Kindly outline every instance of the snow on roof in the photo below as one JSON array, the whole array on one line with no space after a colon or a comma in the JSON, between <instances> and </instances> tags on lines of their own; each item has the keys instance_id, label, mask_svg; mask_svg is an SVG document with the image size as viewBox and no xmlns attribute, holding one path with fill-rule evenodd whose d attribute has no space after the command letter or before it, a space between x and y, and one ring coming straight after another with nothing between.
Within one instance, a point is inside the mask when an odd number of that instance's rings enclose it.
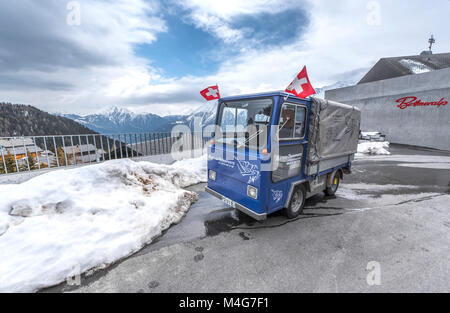
<instances>
[{"instance_id":1,"label":"snow on roof","mask_svg":"<svg viewBox=\"0 0 450 313\"><path fill-rule=\"evenodd\" d=\"M34 146L34 141L30 138L9 138L11 139L5 138L7 139L0 139L0 146L2 147L9 148L16 147L30 146Z\"/></svg>"},{"instance_id":2,"label":"snow on roof","mask_svg":"<svg viewBox=\"0 0 450 313\"><path fill-rule=\"evenodd\" d=\"M408 59L403 59L398 62L401 64L411 71L411 72L415 74L419 74L429 72L433 70L428 66L416 60Z\"/></svg>"},{"instance_id":3,"label":"snow on roof","mask_svg":"<svg viewBox=\"0 0 450 313\"><path fill-rule=\"evenodd\" d=\"M384 58L380 59L358 83L359 84L367 83L391 78L424 73L444 69L450 67L450 53L443 53L439 54L417 55Z\"/></svg>"},{"instance_id":4,"label":"snow on roof","mask_svg":"<svg viewBox=\"0 0 450 313\"><path fill-rule=\"evenodd\" d=\"M70 146L60 147L67 153L72 153L73 151L73 149L76 153L81 151L85 152L90 151L94 151L98 149L92 144L83 144L81 145Z\"/></svg>"},{"instance_id":5,"label":"snow on roof","mask_svg":"<svg viewBox=\"0 0 450 313\"><path fill-rule=\"evenodd\" d=\"M9 148L1 148L0 152L6 155L9 151L12 155L13 154L15 153L16 155L27 154L27 150L29 154L30 153L42 152L42 149L38 147L32 146L26 146L25 148L22 146L17 146L19 147Z\"/></svg>"}]
</instances>

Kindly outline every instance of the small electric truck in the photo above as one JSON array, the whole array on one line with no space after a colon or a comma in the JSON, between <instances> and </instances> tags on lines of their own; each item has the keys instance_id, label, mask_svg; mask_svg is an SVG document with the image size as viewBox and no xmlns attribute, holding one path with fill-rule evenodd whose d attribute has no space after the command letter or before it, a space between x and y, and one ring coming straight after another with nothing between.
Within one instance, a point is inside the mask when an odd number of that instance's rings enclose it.
<instances>
[{"instance_id":1,"label":"small electric truck","mask_svg":"<svg viewBox=\"0 0 450 313\"><path fill-rule=\"evenodd\" d=\"M334 195L344 174L351 173L351 163L357 150L360 127L361 111L355 107L331 101L315 98L301 99L293 95L280 91L276 92L229 97L220 99L218 105L214 138L208 147L208 180L206 191L223 201L228 205L258 220L264 220L271 213L284 209L288 218L295 218L302 212L306 199L322 191L329 195Z\"/></svg>"}]
</instances>

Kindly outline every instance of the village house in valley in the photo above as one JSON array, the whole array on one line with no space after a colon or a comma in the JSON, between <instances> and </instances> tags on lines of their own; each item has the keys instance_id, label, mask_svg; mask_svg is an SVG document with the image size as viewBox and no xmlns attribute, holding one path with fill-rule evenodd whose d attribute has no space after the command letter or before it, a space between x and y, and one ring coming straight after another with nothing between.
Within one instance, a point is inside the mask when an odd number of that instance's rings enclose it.
<instances>
[{"instance_id":1,"label":"village house in valley","mask_svg":"<svg viewBox=\"0 0 450 313\"><path fill-rule=\"evenodd\" d=\"M0 139L0 147L1 151L0 156L0 160L2 160L2 157L8 154L8 152L11 153L16 160L21 160L26 158L31 155L34 158L39 158L43 150L35 144L31 138L16 138L12 139Z\"/></svg>"}]
</instances>

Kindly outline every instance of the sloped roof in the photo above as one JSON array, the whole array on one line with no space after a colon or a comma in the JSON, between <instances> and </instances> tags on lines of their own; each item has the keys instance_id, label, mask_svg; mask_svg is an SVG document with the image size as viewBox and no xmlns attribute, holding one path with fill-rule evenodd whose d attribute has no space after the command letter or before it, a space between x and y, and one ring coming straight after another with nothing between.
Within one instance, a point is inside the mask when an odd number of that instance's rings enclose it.
<instances>
[{"instance_id":1,"label":"sloped roof","mask_svg":"<svg viewBox=\"0 0 450 313\"><path fill-rule=\"evenodd\" d=\"M397 77L428 72L442 69L450 67L450 53L443 53L439 54L429 54L397 57L385 58L380 59L372 68L358 83L359 84L377 81Z\"/></svg>"},{"instance_id":2,"label":"sloped roof","mask_svg":"<svg viewBox=\"0 0 450 313\"><path fill-rule=\"evenodd\" d=\"M18 155L30 153L38 153L42 152L42 149L38 147L30 146L26 146L25 148L22 146L18 146L20 147L9 148L5 148L1 147L0 150L0 158L2 154L3 155L7 155L9 151L11 154L15 154Z\"/></svg>"},{"instance_id":3,"label":"sloped roof","mask_svg":"<svg viewBox=\"0 0 450 313\"><path fill-rule=\"evenodd\" d=\"M30 146L34 146L34 141L30 138L2 138L4 139L0 139L0 146L3 147L8 148L17 147Z\"/></svg>"},{"instance_id":4,"label":"sloped roof","mask_svg":"<svg viewBox=\"0 0 450 313\"><path fill-rule=\"evenodd\" d=\"M73 151L73 150L77 153L83 151L81 152L94 151L98 149L92 144L83 144L81 145L70 146L60 147L67 153L72 153Z\"/></svg>"}]
</instances>

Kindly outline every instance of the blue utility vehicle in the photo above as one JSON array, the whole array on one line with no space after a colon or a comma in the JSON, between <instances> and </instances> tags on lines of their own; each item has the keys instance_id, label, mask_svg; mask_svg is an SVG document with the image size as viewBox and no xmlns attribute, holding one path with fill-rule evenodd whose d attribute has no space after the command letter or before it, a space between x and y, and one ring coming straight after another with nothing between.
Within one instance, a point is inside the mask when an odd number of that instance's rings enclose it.
<instances>
[{"instance_id":1,"label":"blue utility vehicle","mask_svg":"<svg viewBox=\"0 0 450 313\"><path fill-rule=\"evenodd\" d=\"M208 180L206 191L223 201L230 206L249 215L258 220L262 220L275 211L284 209L288 218L295 218L302 212L306 199L321 192L331 195L335 194L344 175L351 172L351 163L357 150L361 113L356 107L316 98L301 99L285 92L270 92L266 93L229 97L220 99L217 108L215 136L208 147Z\"/></svg>"}]
</instances>

